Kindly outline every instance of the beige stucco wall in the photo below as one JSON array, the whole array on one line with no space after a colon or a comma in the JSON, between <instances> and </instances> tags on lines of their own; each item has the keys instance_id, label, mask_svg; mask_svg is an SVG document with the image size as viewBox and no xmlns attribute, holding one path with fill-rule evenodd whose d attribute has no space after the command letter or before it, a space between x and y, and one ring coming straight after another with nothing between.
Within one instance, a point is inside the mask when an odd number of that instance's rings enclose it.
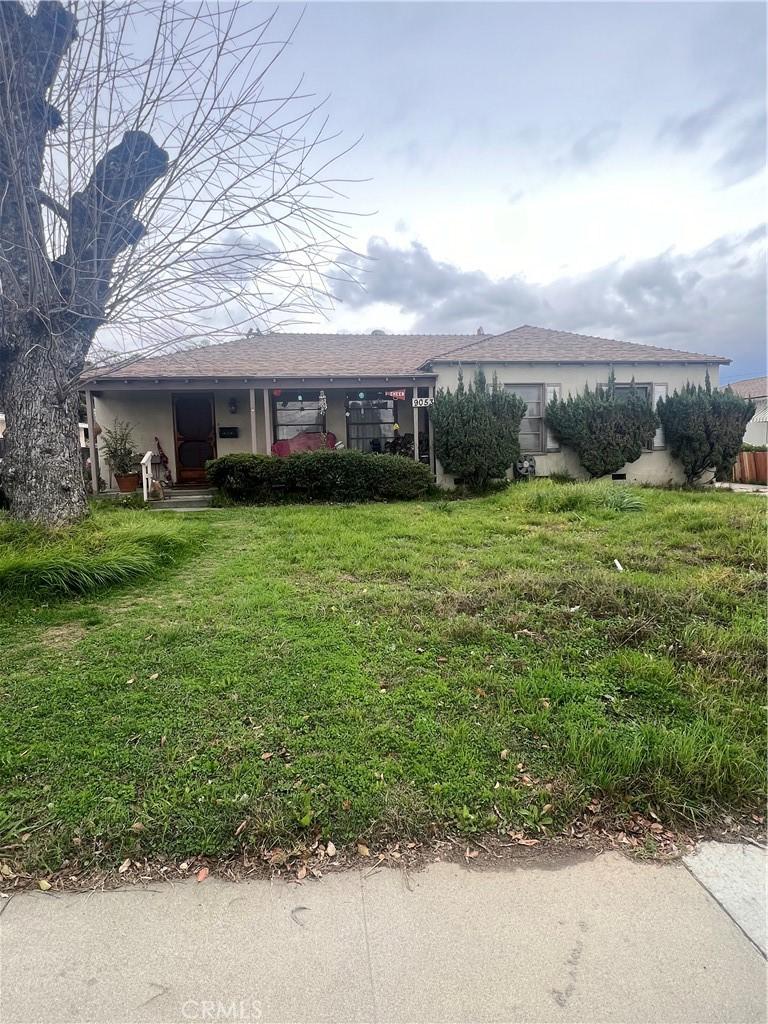
<instances>
[{"instance_id":1,"label":"beige stucco wall","mask_svg":"<svg viewBox=\"0 0 768 1024\"><path fill-rule=\"evenodd\" d=\"M138 450L143 453L149 450L155 451L154 437L157 436L169 459L172 476L176 480L176 471L172 395L172 391L130 391L108 390L94 395L94 411L96 422L104 429L109 428L117 417L132 424ZM214 390L215 421L217 454L221 455L252 451L250 408L250 395L247 389ZM265 425L263 390L255 390L255 400L257 449L265 452ZM239 428L239 437L234 439L220 438L217 431L220 426L235 426ZM109 471L100 452L101 476L110 483ZM231 397L237 401L237 411L233 415L228 408Z\"/></svg>"},{"instance_id":2,"label":"beige stucco wall","mask_svg":"<svg viewBox=\"0 0 768 1024\"><path fill-rule=\"evenodd\" d=\"M176 475L172 408L170 392L157 391L105 391L94 396L94 414L96 423L104 430L111 428L116 418L131 424L137 448L142 454L149 450L155 451L155 435L159 438L161 444L168 457L172 476ZM111 485L111 475L102 453L98 439L100 474Z\"/></svg>"},{"instance_id":3,"label":"beige stucco wall","mask_svg":"<svg viewBox=\"0 0 768 1024\"><path fill-rule=\"evenodd\" d=\"M489 381L496 373L501 384L530 384L560 385L562 398L581 392L588 383L590 388L607 383L612 366L606 363L589 365L561 364L485 364L481 366ZM669 395L689 382L695 384L704 384L707 368L702 365L683 366L647 364L630 365L613 364L617 383L629 383L634 377L635 383L666 384ZM672 459L664 447L643 454L638 460L623 467L619 472L626 473L627 482L663 483L683 483L684 477L680 464ZM586 479L587 475L574 453L567 448L556 452L535 454L537 476L548 476L554 473L567 473L574 477ZM438 365L438 387L455 389L458 382L459 367L455 365ZM438 467L437 483L450 487L454 481ZM714 364L709 367L711 386L717 386L719 379L719 367ZM476 368L475 364L465 364L462 368L466 384L472 377Z\"/></svg>"}]
</instances>

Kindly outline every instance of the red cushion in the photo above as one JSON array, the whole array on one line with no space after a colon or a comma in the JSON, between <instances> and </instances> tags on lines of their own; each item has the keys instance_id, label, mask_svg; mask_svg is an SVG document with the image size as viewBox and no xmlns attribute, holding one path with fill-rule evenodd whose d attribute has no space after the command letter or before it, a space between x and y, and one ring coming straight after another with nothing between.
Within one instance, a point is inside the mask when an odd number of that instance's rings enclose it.
<instances>
[{"instance_id":1,"label":"red cushion","mask_svg":"<svg viewBox=\"0 0 768 1024\"><path fill-rule=\"evenodd\" d=\"M323 447L334 449L336 442L336 435L330 432L325 435L319 433L299 432L291 438L278 441L273 444L271 450L273 455L284 457L295 452L318 450ZM322 443L325 436L325 445Z\"/></svg>"}]
</instances>

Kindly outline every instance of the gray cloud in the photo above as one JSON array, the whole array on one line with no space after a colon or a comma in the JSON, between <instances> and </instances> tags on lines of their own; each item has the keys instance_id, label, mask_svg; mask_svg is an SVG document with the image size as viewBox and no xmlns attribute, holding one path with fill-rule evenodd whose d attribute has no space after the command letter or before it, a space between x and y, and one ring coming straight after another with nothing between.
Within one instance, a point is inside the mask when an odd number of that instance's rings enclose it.
<instances>
[{"instance_id":1,"label":"gray cloud","mask_svg":"<svg viewBox=\"0 0 768 1024\"><path fill-rule=\"evenodd\" d=\"M713 103L686 116L666 118L657 134L660 141L670 143L679 150L697 150L707 141L722 150L721 155L712 165L712 171L724 187L730 187L750 177L765 167L766 139L765 109L755 110L737 104L734 96L726 95Z\"/></svg>"},{"instance_id":2,"label":"gray cloud","mask_svg":"<svg viewBox=\"0 0 768 1024\"><path fill-rule=\"evenodd\" d=\"M400 249L377 237L369 240L367 257L357 258L353 280L339 285L336 296L348 309L362 311L375 302L387 303L414 318L413 330L471 332L481 325L488 332L498 332L528 323L732 357L747 372L759 373L764 365L766 319L764 229L757 228L744 235L726 236L693 253L668 252L629 264L617 261L575 277L564 277L547 284L532 284L518 274L495 280L482 271L469 271L434 259L425 246L415 243Z\"/></svg>"},{"instance_id":3,"label":"gray cloud","mask_svg":"<svg viewBox=\"0 0 768 1024\"><path fill-rule=\"evenodd\" d=\"M669 117L665 119L659 132L659 139L670 141L680 149L695 149L699 147L707 135L721 124L724 116L733 103L733 96L726 95L705 107L699 109L690 114L680 117Z\"/></svg>"},{"instance_id":4,"label":"gray cloud","mask_svg":"<svg viewBox=\"0 0 768 1024\"><path fill-rule=\"evenodd\" d=\"M765 168L766 140L766 126L764 113L758 113L741 121L734 134L733 141L714 165L713 169L725 186L734 185Z\"/></svg>"},{"instance_id":5,"label":"gray cloud","mask_svg":"<svg viewBox=\"0 0 768 1024\"><path fill-rule=\"evenodd\" d=\"M572 144L569 154L570 162L577 165L586 166L593 163L615 145L620 135L621 127L618 121L607 121L597 125L581 136Z\"/></svg>"}]
</instances>

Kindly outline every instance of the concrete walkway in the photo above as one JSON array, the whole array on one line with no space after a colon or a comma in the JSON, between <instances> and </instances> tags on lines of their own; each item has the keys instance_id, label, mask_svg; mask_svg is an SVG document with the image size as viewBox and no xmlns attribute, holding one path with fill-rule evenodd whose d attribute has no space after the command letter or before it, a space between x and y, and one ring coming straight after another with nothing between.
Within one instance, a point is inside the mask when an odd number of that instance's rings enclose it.
<instances>
[{"instance_id":1,"label":"concrete walkway","mask_svg":"<svg viewBox=\"0 0 768 1024\"><path fill-rule=\"evenodd\" d=\"M2 1023L91 1021L108 1022L268 1021L293 1022L604 1022L729 1022L766 1022L765 961L758 949L682 864L659 865L634 862L613 853L579 861L552 861L494 871L439 863L411 876L395 870L335 873L313 883L191 881L87 895L28 893L12 898L0 919L0 1019Z\"/></svg>"}]
</instances>

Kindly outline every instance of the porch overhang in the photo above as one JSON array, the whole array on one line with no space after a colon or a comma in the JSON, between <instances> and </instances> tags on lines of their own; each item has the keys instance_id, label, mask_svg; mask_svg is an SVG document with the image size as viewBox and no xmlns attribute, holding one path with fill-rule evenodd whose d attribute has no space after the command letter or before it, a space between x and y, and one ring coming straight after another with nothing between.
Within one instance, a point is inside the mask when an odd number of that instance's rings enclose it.
<instances>
[{"instance_id":1,"label":"porch overhang","mask_svg":"<svg viewBox=\"0 0 768 1024\"><path fill-rule=\"evenodd\" d=\"M438 375L431 373L417 373L415 374L307 376L273 376L267 377L233 376L138 377L110 375L86 377L82 382L83 389L94 392L105 391L184 391L245 388L261 390L305 388L324 389L340 389L356 387L373 388L406 388L435 386Z\"/></svg>"}]
</instances>

